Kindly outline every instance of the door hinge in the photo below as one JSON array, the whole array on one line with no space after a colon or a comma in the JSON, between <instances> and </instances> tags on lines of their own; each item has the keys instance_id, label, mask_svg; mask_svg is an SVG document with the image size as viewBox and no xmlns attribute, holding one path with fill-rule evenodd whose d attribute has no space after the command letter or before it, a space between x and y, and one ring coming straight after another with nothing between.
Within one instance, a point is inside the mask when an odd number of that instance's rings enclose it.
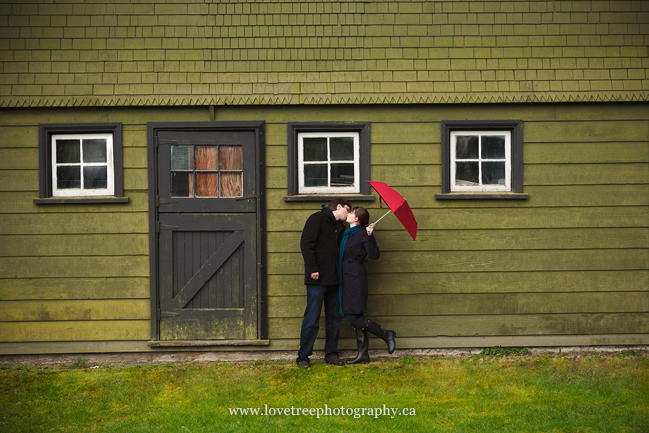
<instances>
[{"instance_id":1,"label":"door hinge","mask_svg":"<svg viewBox=\"0 0 649 433\"><path fill-rule=\"evenodd\" d=\"M165 311L167 312L162 312L159 317L163 318L168 317L176 317L180 316L180 314L176 312L171 312Z\"/></svg>"},{"instance_id":2,"label":"door hinge","mask_svg":"<svg viewBox=\"0 0 649 433\"><path fill-rule=\"evenodd\" d=\"M156 195L155 198L155 203L156 207L159 207L160 204L159 195Z\"/></svg>"},{"instance_id":3,"label":"door hinge","mask_svg":"<svg viewBox=\"0 0 649 433\"><path fill-rule=\"evenodd\" d=\"M156 233L160 233L160 222L158 221L156 221Z\"/></svg>"}]
</instances>

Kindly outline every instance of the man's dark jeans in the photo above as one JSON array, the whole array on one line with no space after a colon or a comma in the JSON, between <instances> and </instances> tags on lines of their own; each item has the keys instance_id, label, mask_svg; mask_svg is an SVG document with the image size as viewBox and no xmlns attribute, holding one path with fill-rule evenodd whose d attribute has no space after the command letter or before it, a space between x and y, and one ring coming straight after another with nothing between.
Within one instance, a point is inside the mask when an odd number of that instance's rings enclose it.
<instances>
[{"instance_id":1,"label":"man's dark jeans","mask_svg":"<svg viewBox=\"0 0 649 433\"><path fill-rule=\"evenodd\" d=\"M338 286L327 286L307 285L307 303L301 330L300 343L300 348L298 354L297 362L307 360L312 353L314 344L319 330L319 322L323 301L325 306L325 319L326 329L325 352L325 360L328 361L338 356L338 349L337 349L339 329L342 318L339 313L339 290Z\"/></svg>"}]
</instances>

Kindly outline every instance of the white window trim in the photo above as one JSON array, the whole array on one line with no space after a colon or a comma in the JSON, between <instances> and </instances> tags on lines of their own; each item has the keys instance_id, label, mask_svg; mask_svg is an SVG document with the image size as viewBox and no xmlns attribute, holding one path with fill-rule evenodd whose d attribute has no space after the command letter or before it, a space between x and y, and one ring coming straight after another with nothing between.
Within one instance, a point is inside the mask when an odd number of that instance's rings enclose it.
<instances>
[{"instance_id":1,"label":"white window trim","mask_svg":"<svg viewBox=\"0 0 649 433\"><path fill-rule=\"evenodd\" d=\"M360 134L356 132L326 132L308 132L298 133L298 193L303 194L347 194L351 193L355 194L360 193ZM327 151L329 159L329 139L335 137L353 137L354 141L354 184L350 187L304 187L304 160L303 153L304 148L303 143L304 138L327 138ZM322 163L328 165L328 177L331 173L330 166L332 161ZM348 161L333 161L335 162L350 162ZM308 164L313 164L313 162L308 162Z\"/></svg>"},{"instance_id":2,"label":"white window trim","mask_svg":"<svg viewBox=\"0 0 649 433\"><path fill-rule=\"evenodd\" d=\"M511 162L511 131L503 130L504 131L481 130L458 130L450 132L450 186L451 192L508 192L512 190L512 178L511 173L512 169ZM503 159L481 159L481 148L482 136L493 136L496 135L505 135L505 185L482 185L482 166L481 162L497 161L502 163ZM479 163L479 178L480 185L456 185L456 136L465 136L468 135L477 135L481 138L479 140L478 159L460 159L457 161L475 161Z\"/></svg>"},{"instance_id":3,"label":"white window trim","mask_svg":"<svg viewBox=\"0 0 649 433\"><path fill-rule=\"evenodd\" d=\"M50 144L51 148L52 180L52 197L74 197L113 196L115 189L114 164L113 151L113 134L108 133L94 134L68 134L52 135ZM57 164L56 157L56 140L66 140L67 139L81 140L88 139L106 139L107 153L107 159L106 163L83 163L83 156L81 153L81 160L80 164ZM68 165L81 165L81 181L83 186L83 166L102 166L107 165L107 189L87 189L79 188L69 189L57 188L57 166L65 166ZM83 152L83 146L81 146L81 152Z\"/></svg>"}]
</instances>

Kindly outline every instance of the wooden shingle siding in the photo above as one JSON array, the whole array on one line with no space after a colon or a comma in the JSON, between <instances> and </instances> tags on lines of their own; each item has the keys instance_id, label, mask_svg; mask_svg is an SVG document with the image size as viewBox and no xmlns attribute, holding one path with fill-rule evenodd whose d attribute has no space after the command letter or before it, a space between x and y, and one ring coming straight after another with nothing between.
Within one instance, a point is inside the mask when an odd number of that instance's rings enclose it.
<instances>
[{"instance_id":1,"label":"wooden shingle siding","mask_svg":"<svg viewBox=\"0 0 649 433\"><path fill-rule=\"evenodd\" d=\"M648 40L649 4L643 1L409 1L343 2L318 0L195 2L153 2L134 0L126 3L98 2L40 4L17 2L0 4L0 107L66 106L201 105L460 103L610 101L646 101L649 90Z\"/></svg>"},{"instance_id":2,"label":"wooden shingle siding","mask_svg":"<svg viewBox=\"0 0 649 433\"><path fill-rule=\"evenodd\" d=\"M269 336L278 347L293 348L297 341L304 307L303 263L298 245L304 221L320 204L286 202L286 121L369 121L371 133L371 180L385 181L397 188L408 200L420 225L416 243L412 241L395 217L383 219L375 234L382 251L380 260L367 262L370 286L369 316L396 330L407 347L449 344L444 338L453 337L458 345L472 335L504 341L514 337L519 344L535 344L541 336L554 336L547 341L577 342L579 333L610 334L609 342L643 342L638 335L649 332L649 224L649 111L646 105L634 104L612 107L593 104L561 104L555 105L428 106L273 108L217 108L216 116L219 120L263 118L267 121L268 252ZM449 201L434 200L441 187L440 120L459 119L511 119L523 120L524 190L530 197L524 201ZM373 220L383 213L376 202L368 206ZM342 326L342 337L352 338L351 328ZM429 339L441 335L444 344Z\"/></svg>"}]
</instances>

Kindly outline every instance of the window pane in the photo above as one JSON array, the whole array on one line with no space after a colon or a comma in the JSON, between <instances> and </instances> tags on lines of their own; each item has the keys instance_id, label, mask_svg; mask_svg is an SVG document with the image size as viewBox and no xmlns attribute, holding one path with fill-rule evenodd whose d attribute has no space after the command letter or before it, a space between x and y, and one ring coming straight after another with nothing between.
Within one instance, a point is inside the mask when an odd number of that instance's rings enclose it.
<instances>
[{"instance_id":1,"label":"window pane","mask_svg":"<svg viewBox=\"0 0 649 433\"><path fill-rule=\"evenodd\" d=\"M196 173L196 197L218 197L218 173Z\"/></svg>"},{"instance_id":2,"label":"window pane","mask_svg":"<svg viewBox=\"0 0 649 433\"><path fill-rule=\"evenodd\" d=\"M80 140L56 140L56 163L80 163Z\"/></svg>"},{"instance_id":3,"label":"window pane","mask_svg":"<svg viewBox=\"0 0 649 433\"><path fill-rule=\"evenodd\" d=\"M207 170L218 171L218 147L214 146L201 146L196 148L196 170ZM198 191L198 185L197 188Z\"/></svg>"},{"instance_id":4,"label":"window pane","mask_svg":"<svg viewBox=\"0 0 649 433\"><path fill-rule=\"evenodd\" d=\"M175 197L193 197L194 195L193 173L177 172L171 172L171 195Z\"/></svg>"},{"instance_id":5,"label":"window pane","mask_svg":"<svg viewBox=\"0 0 649 433\"><path fill-rule=\"evenodd\" d=\"M456 159L478 159L478 136L456 136Z\"/></svg>"},{"instance_id":6,"label":"window pane","mask_svg":"<svg viewBox=\"0 0 649 433\"><path fill-rule=\"evenodd\" d=\"M171 166L172 170L194 170L194 163L193 146L180 145L171 146Z\"/></svg>"},{"instance_id":7,"label":"window pane","mask_svg":"<svg viewBox=\"0 0 649 433\"><path fill-rule=\"evenodd\" d=\"M506 185L505 176L505 162L482 162L482 185Z\"/></svg>"},{"instance_id":8,"label":"window pane","mask_svg":"<svg viewBox=\"0 0 649 433\"><path fill-rule=\"evenodd\" d=\"M482 158L487 159L505 159L505 136L482 136L482 146L481 153Z\"/></svg>"},{"instance_id":9,"label":"window pane","mask_svg":"<svg viewBox=\"0 0 649 433\"><path fill-rule=\"evenodd\" d=\"M221 197L242 197L242 173L221 173Z\"/></svg>"},{"instance_id":10,"label":"window pane","mask_svg":"<svg viewBox=\"0 0 649 433\"><path fill-rule=\"evenodd\" d=\"M304 150L303 155L304 157L304 161L327 161L327 138L303 138Z\"/></svg>"},{"instance_id":11,"label":"window pane","mask_svg":"<svg viewBox=\"0 0 649 433\"><path fill-rule=\"evenodd\" d=\"M220 150L221 154L221 170L242 170L242 146L221 146Z\"/></svg>"},{"instance_id":12,"label":"window pane","mask_svg":"<svg viewBox=\"0 0 649 433\"><path fill-rule=\"evenodd\" d=\"M473 135L464 135L455 137L455 158L460 159L478 159L478 137Z\"/></svg>"},{"instance_id":13,"label":"window pane","mask_svg":"<svg viewBox=\"0 0 649 433\"><path fill-rule=\"evenodd\" d=\"M456 175L455 184L460 186L479 185L479 169L478 162L456 162Z\"/></svg>"},{"instance_id":14,"label":"window pane","mask_svg":"<svg viewBox=\"0 0 649 433\"><path fill-rule=\"evenodd\" d=\"M107 162L106 139L89 139L87 140L83 140L83 161L87 163L103 162Z\"/></svg>"},{"instance_id":15,"label":"window pane","mask_svg":"<svg viewBox=\"0 0 649 433\"><path fill-rule=\"evenodd\" d=\"M84 189L107 189L107 166L87 166L83 168L84 180Z\"/></svg>"},{"instance_id":16,"label":"window pane","mask_svg":"<svg viewBox=\"0 0 649 433\"><path fill-rule=\"evenodd\" d=\"M57 189L81 189L81 166L58 166L57 169Z\"/></svg>"},{"instance_id":17,"label":"window pane","mask_svg":"<svg viewBox=\"0 0 649 433\"><path fill-rule=\"evenodd\" d=\"M331 161L354 161L354 137L332 137L330 140L330 145Z\"/></svg>"},{"instance_id":18,"label":"window pane","mask_svg":"<svg viewBox=\"0 0 649 433\"><path fill-rule=\"evenodd\" d=\"M354 164L331 164L331 187L346 187L354 185Z\"/></svg>"},{"instance_id":19,"label":"window pane","mask_svg":"<svg viewBox=\"0 0 649 433\"><path fill-rule=\"evenodd\" d=\"M326 164L304 164L304 187L324 187L328 186L328 177L327 172L328 168Z\"/></svg>"}]
</instances>

